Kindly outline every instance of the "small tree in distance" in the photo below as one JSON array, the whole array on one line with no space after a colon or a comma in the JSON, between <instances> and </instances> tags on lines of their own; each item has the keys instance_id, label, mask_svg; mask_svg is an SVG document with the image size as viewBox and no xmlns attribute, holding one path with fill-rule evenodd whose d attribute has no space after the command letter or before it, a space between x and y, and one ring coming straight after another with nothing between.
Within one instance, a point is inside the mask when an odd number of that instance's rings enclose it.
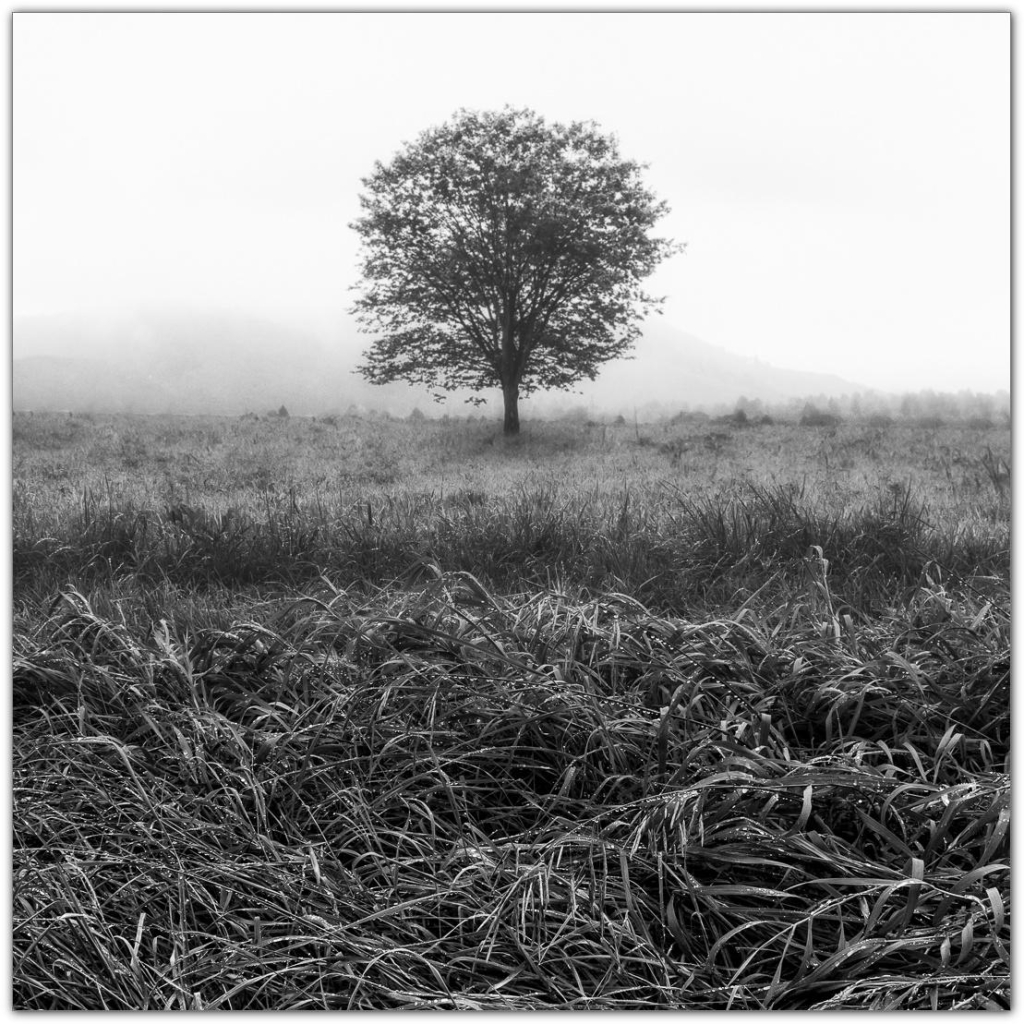
<instances>
[{"instance_id":1,"label":"small tree in distance","mask_svg":"<svg viewBox=\"0 0 1024 1024\"><path fill-rule=\"evenodd\" d=\"M648 233L668 208L641 184L642 165L621 158L615 138L599 133L593 123L550 124L532 111L507 108L499 112L461 111L446 124L428 130L363 181L362 217L350 226L360 234L362 282L354 311L362 330L375 336L358 371L375 384L404 380L443 390L502 388L505 434L519 433L518 399L538 388L562 388L596 376L601 363L626 354L640 334L639 321L662 301L644 294L640 284L664 258L682 247Z\"/></svg>"}]
</instances>

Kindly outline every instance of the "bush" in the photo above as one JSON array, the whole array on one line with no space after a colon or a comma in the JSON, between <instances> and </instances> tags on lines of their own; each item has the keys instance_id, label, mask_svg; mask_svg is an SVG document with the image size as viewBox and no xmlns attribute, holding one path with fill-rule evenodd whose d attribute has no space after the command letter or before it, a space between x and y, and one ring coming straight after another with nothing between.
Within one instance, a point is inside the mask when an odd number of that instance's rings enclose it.
<instances>
[{"instance_id":1,"label":"bush","mask_svg":"<svg viewBox=\"0 0 1024 1024\"><path fill-rule=\"evenodd\" d=\"M841 423L841 419L838 415L820 410L816 407L812 405L806 405L800 419L800 425L806 427L833 427L837 426Z\"/></svg>"},{"instance_id":2,"label":"bush","mask_svg":"<svg viewBox=\"0 0 1024 1024\"><path fill-rule=\"evenodd\" d=\"M693 424L700 424L709 422L711 418L708 413L697 411L692 412L688 411L680 411L669 420L672 425Z\"/></svg>"}]
</instances>

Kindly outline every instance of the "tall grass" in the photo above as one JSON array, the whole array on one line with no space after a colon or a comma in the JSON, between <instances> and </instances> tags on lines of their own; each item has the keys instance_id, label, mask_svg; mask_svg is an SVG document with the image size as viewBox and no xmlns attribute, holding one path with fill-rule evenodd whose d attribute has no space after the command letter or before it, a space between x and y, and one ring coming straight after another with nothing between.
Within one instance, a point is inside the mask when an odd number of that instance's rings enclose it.
<instances>
[{"instance_id":1,"label":"tall grass","mask_svg":"<svg viewBox=\"0 0 1024 1024\"><path fill-rule=\"evenodd\" d=\"M181 637L166 624L147 639L96 615L81 595L69 593L15 653L16 1005L20 1008L607 1008L1002 1007L1008 987L1008 625L991 607L943 634L893 621L834 633L657 616L624 595L582 602L549 591L500 600L470 576L454 575L365 603L331 587L283 609L273 626L251 622Z\"/></svg>"},{"instance_id":2,"label":"tall grass","mask_svg":"<svg viewBox=\"0 0 1024 1024\"><path fill-rule=\"evenodd\" d=\"M675 464L652 444L637 444L630 429L559 428L505 449L478 426L409 425L219 422L203 427L129 421L130 434L105 423L84 424L55 455L40 417L31 417L33 433L16 443L14 505L14 566L20 592L46 593L67 583L129 579L189 588L308 584L325 569L380 585L422 560L479 575L497 587L510 589L567 578L591 587L625 589L657 607L728 609L757 591L771 601L792 588L809 547L819 546L828 558L837 599L869 612L894 588L913 588L929 563L956 577L1000 573L1008 564L1008 496L983 475L992 440L975 439L978 473L951 488L946 443L920 453L921 438L908 437L906 448L923 459L922 467L903 467L894 451L878 451L879 433L850 427L854 436L823 441L816 432L792 427L688 435L682 427L660 446L698 448L693 465ZM145 470L116 469L126 446L148 458ZM262 460L255 476L249 461Z\"/></svg>"},{"instance_id":3,"label":"tall grass","mask_svg":"<svg viewBox=\"0 0 1024 1024\"><path fill-rule=\"evenodd\" d=\"M1009 1006L1009 495L986 477L950 476L949 439L910 433L886 455L886 437L782 428L736 431L710 443L703 433L558 428L506 449L479 426L338 423L103 420L47 424L34 416L15 441L14 820L14 1006L19 1009L1001 1009ZM269 453L255 483L246 445ZM328 452L378 452L336 467ZM132 474L115 469L127 450L139 460ZM1003 435L979 436L980 454Z\"/></svg>"}]
</instances>

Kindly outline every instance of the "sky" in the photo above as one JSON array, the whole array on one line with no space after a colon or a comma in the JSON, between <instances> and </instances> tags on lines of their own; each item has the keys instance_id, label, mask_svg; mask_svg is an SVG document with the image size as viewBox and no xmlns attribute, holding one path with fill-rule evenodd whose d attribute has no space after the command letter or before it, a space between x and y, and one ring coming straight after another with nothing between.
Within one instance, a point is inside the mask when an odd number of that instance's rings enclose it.
<instances>
[{"instance_id":1,"label":"sky","mask_svg":"<svg viewBox=\"0 0 1024 1024\"><path fill-rule=\"evenodd\" d=\"M832 373L884 390L990 391L1010 387L1010 18L1009 14L372 13L15 14L13 20L13 315L129 310L148 304L238 310L328 334L344 322L358 278L356 219L361 179L425 129L445 121L460 108L530 107L553 121L591 120L617 136L623 155L649 165L645 180L672 209L657 231L688 246L653 274L647 291L666 296L664 319L712 344L780 366Z\"/></svg>"}]
</instances>

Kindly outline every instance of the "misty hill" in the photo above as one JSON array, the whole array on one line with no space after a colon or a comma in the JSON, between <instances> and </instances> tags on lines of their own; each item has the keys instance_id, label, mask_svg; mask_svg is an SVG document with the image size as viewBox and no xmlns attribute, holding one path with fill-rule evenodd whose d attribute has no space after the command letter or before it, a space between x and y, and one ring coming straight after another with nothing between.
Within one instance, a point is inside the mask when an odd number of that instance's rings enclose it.
<instances>
[{"instance_id":1,"label":"misty hill","mask_svg":"<svg viewBox=\"0 0 1024 1024\"><path fill-rule=\"evenodd\" d=\"M176 412L185 413L218 412L233 414L301 399L319 386L326 396L321 350L314 340L300 333L261 320L215 313L150 311L126 316L53 317L27 318L14 321L14 409L62 409L84 411Z\"/></svg>"},{"instance_id":2,"label":"misty hill","mask_svg":"<svg viewBox=\"0 0 1024 1024\"><path fill-rule=\"evenodd\" d=\"M595 381L580 384L578 402L601 410L621 412L631 405L650 413L675 413L683 407L710 410L725 406L731 409L740 397L759 399L766 403L782 403L790 399L814 396L836 397L868 392L869 388L837 376L776 367L759 360L736 354L678 330L656 319L646 323L644 335L634 348L634 358L609 362ZM537 396L536 403L540 406L548 399Z\"/></svg>"},{"instance_id":3,"label":"misty hill","mask_svg":"<svg viewBox=\"0 0 1024 1024\"><path fill-rule=\"evenodd\" d=\"M148 310L129 315L16 318L14 325L14 409L128 412L223 413L264 412L285 405L293 414L312 415L345 410L354 405L404 415L417 406L427 412L437 408L426 390L401 384L374 387L352 372L367 341L346 323L329 336L320 337L261 319L217 312ZM637 345L635 359L609 362L595 382L583 382L575 393L543 392L524 402L523 415L551 415L579 405L596 412L674 413L684 407L709 409L734 405L740 396L772 403L805 396L855 394L868 389L838 377L775 367L727 351L656 321ZM465 394L450 397L443 407L457 414L466 411ZM497 414L499 396L495 393L488 407Z\"/></svg>"},{"instance_id":4,"label":"misty hill","mask_svg":"<svg viewBox=\"0 0 1024 1024\"><path fill-rule=\"evenodd\" d=\"M284 404L297 414L317 414L360 401L370 385L363 385L338 358L309 334L257 318L199 311L175 312L148 310L128 316L75 318L70 316L16 319L14 326L14 409L241 414L246 411L265 412Z\"/></svg>"}]
</instances>

